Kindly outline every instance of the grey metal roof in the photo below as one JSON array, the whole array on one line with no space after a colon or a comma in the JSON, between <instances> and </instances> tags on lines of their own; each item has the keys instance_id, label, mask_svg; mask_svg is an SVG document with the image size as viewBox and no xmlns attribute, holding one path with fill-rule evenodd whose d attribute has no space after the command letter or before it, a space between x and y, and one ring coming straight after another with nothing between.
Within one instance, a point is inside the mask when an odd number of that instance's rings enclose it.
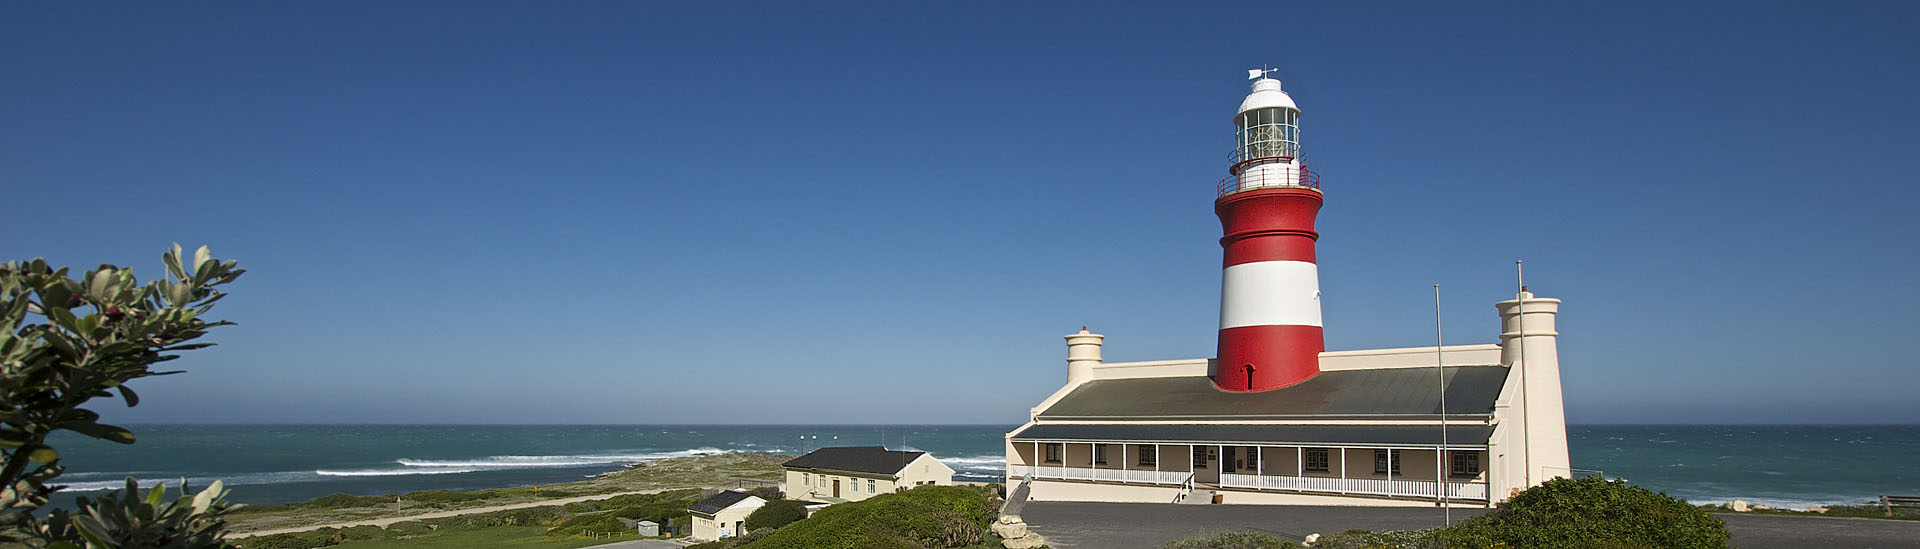
<instances>
[{"instance_id":1,"label":"grey metal roof","mask_svg":"<svg viewBox=\"0 0 1920 549\"><path fill-rule=\"evenodd\" d=\"M691 512L710 516L720 511L732 506L753 496L747 493L727 490L693 504L687 509Z\"/></svg>"},{"instance_id":2,"label":"grey metal roof","mask_svg":"<svg viewBox=\"0 0 1920 549\"><path fill-rule=\"evenodd\" d=\"M1438 425L1401 426L1357 425L1211 425L1189 424L1036 424L1015 433L1011 439L1024 442L1044 441L1129 442L1185 444L1191 443L1238 444L1273 444L1311 446L1350 446L1369 447L1392 446L1438 446L1441 442L1441 431ZM1480 448L1486 446L1494 428L1486 425L1449 425L1446 430L1448 448Z\"/></svg>"},{"instance_id":3,"label":"grey metal roof","mask_svg":"<svg viewBox=\"0 0 1920 549\"><path fill-rule=\"evenodd\" d=\"M1101 380L1086 382L1039 414L1042 419L1214 420L1237 419L1437 417L1440 412L1437 374L1433 368L1397 368L1323 372L1300 384L1285 388L1253 393L1221 391L1205 376ZM1459 366L1443 368L1447 382L1446 400L1448 416L1489 416L1510 370L1503 366Z\"/></svg>"},{"instance_id":4,"label":"grey metal roof","mask_svg":"<svg viewBox=\"0 0 1920 549\"><path fill-rule=\"evenodd\" d=\"M834 447L822 448L782 464L785 468L830 470L892 475L897 473L925 452L915 451L891 451L879 446L865 446L861 447Z\"/></svg>"}]
</instances>

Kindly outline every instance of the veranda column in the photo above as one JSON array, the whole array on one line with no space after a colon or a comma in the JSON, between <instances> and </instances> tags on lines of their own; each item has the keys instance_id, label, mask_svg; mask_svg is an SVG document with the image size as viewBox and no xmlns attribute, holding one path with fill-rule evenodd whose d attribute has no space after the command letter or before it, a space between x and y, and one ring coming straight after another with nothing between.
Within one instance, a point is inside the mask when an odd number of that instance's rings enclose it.
<instances>
[{"instance_id":1,"label":"veranda column","mask_svg":"<svg viewBox=\"0 0 1920 549\"><path fill-rule=\"evenodd\" d=\"M1437 500L1444 500L1446 487L1445 482L1445 477L1442 473L1442 464L1444 461L1444 453L1442 447L1436 447L1436 468L1435 466L1436 475L1435 484Z\"/></svg>"},{"instance_id":2,"label":"veranda column","mask_svg":"<svg viewBox=\"0 0 1920 549\"><path fill-rule=\"evenodd\" d=\"M1344 482L1347 478L1347 447L1341 447L1340 458L1341 465L1340 470L1340 491L1343 495L1347 493L1347 484Z\"/></svg>"},{"instance_id":3,"label":"veranda column","mask_svg":"<svg viewBox=\"0 0 1920 549\"><path fill-rule=\"evenodd\" d=\"M1393 495L1392 475L1394 462L1393 460L1393 448L1386 448L1386 455L1387 495L1391 498Z\"/></svg>"}]
</instances>

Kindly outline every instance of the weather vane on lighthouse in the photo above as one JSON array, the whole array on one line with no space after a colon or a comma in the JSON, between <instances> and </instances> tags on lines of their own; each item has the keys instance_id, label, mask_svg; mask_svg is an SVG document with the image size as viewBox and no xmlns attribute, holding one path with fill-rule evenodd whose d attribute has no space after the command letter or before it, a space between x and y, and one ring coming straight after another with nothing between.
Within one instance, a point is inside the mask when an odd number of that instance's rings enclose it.
<instances>
[{"instance_id":1,"label":"weather vane on lighthouse","mask_svg":"<svg viewBox=\"0 0 1920 549\"><path fill-rule=\"evenodd\" d=\"M1274 68L1264 68L1264 65L1262 69L1248 69L1248 79L1258 79L1270 73L1276 72L1280 69Z\"/></svg>"}]
</instances>

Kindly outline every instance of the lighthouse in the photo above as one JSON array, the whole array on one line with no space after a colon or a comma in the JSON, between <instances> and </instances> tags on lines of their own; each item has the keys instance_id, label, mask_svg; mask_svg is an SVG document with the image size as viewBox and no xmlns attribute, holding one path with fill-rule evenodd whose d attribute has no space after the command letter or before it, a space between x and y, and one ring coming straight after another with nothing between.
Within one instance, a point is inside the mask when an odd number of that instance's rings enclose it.
<instances>
[{"instance_id":1,"label":"lighthouse","mask_svg":"<svg viewBox=\"0 0 1920 549\"><path fill-rule=\"evenodd\" d=\"M1437 332L1407 334L1427 346L1325 351L1316 258L1316 217L1324 202L1318 175L1308 170L1301 149L1298 106L1278 82L1256 68L1251 89L1234 115L1237 142L1215 200L1224 254L1217 355L1182 359L1107 362L1103 336L1086 328L1066 336L1066 383L1029 410L1026 423L1005 435L1006 486L1033 501L1082 501L1139 503L1196 502L1285 505L1495 506L1528 487L1571 474L1557 350L1559 301L1524 290L1498 305L1498 343L1434 345Z\"/></svg>"},{"instance_id":2,"label":"lighthouse","mask_svg":"<svg viewBox=\"0 0 1920 549\"><path fill-rule=\"evenodd\" d=\"M1219 185L1214 210L1222 225L1223 269L1220 322L1214 384L1222 390L1252 392L1297 385L1319 373L1319 355L1324 349L1315 247L1315 218L1324 201L1317 174L1307 170L1300 151L1299 108L1277 80L1260 75L1234 116L1237 143L1226 178Z\"/></svg>"}]
</instances>

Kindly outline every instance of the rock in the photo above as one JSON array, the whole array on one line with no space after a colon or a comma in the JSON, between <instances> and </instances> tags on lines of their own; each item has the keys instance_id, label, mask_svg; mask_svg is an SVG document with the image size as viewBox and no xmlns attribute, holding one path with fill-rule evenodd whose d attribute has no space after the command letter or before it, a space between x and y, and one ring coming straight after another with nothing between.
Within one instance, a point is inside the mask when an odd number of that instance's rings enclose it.
<instances>
[{"instance_id":1,"label":"rock","mask_svg":"<svg viewBox=\"0 0 1920 549\"><path fill-rule=\"evenodd\" d=\"M1746 501L1737 499L1730 503L1730 509L1735 512L1747 512L1751 509L1749 505Z\"/></svg>"},{"instance_id":2,"label":"rock","mask_svg":"<svg viewBox=\"0 0 1920 549\"><path fill-rule=\"evenodd\" d=\"M1825 514L1829 511L1828 507L1822 506L1812 506L1804 509L1804 511L1809 512L1823 514Z\"/></svg>"},{"instance_id":3,"label":"rock","mask_svg":"<svg viewBox=\"0 0 1920 549\"><path fill-rule=\"evenodd\" d=\"M1029 532L1025 535L1017 538L1011 538L1003 540L1002 545L1007 549L1036 549L1045 546L1045 541L1043 537L1036 533Z\"/></svg>"},{"instance_id":4,"label":"rock","mask_svg":"<svg viewBox=\"0 0 1920 549\"><path fill-rule=\"evenodd\" d=\"M1320 537L1320 534L1316 533L1312 533L1304 537L1303 544L1310 546L1316 544Z\"/></svg>"},{"instance_id":5,"label":"rock","mask_svg":"<svg viewBox=\"0 0 1920 549\"><path fill-rule=\"evenodd\" d=\"M1024 523L1023 519L1017 515L1001 515L995 521L1006 525L1007 524Z\"/></svg>"},{"instance_id":6,"label":"rock","mask_svg":"<svg viewBox=\"0 0 1920 549\"><path fill-rule=\"evenodd\" d=\"M1771 510L1772 508L1768 506L1756 504L1751 505L1751 509L1757 511Z\"/></svg>"},{"instance_id":7,"label":"rock","mask_svg":"<svg viewBox=\"0 0 1920 549\"><path fill-rule=\"evenodd\" d=\"M1023 523L1018 523L1006 524L997 522L991 525L991 528L994 533L1005 539L1011 539L1023 537L1029 533L1027 526Z\"/></svg>"}]
</instances>

